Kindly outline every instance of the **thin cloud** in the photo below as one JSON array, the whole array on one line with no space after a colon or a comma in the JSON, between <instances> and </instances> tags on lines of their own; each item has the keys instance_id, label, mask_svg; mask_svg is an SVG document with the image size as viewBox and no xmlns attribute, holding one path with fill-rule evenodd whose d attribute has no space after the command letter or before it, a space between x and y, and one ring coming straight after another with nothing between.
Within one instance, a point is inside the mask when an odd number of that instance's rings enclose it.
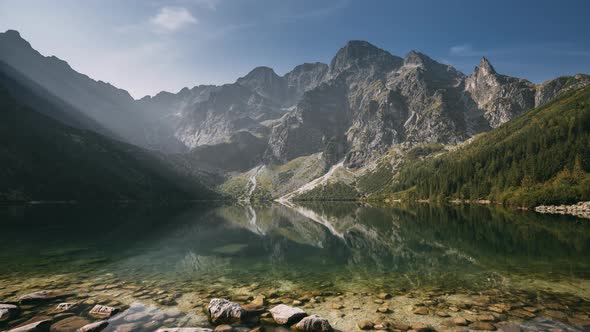
<instances>
[{"instance_id":1,"label":"thin cloud","mask_svg":"<svg viewBox=\"0 0 590 332\"><path fill-rule=\"evenodd\" d=\"M160 9L157 15L150 19L150 23L154 25L158 30L168 32L172 32L180 30L190 25L195 24L199 21L195 18L189 10L183 7L164 7Z\"/></svg>"},{"instance_id":2,"label":"thin cloud","mask_svg":"<svg viewBox=\"0 0 590 332\"><path fill-rule=\"evenodd\" d=\"M469 44L463 44L461 45L457 45L450 47L449 52L450 56L480 56L484 55L484 52L474 50L472 46Z\"/></svg>"}]
</instances>

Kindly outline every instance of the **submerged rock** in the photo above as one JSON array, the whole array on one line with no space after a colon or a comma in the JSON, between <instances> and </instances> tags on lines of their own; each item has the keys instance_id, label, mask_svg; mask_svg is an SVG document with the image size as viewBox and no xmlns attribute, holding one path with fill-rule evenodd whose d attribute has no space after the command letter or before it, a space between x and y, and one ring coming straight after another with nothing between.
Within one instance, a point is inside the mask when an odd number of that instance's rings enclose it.
<instances>
[{"instance_id":1,"label":"submerged rock","mask_svg":"<svg viewBox=\"0 0 590 332\"><path fill-rule=\"evenodd\" d=\"M301 309L282 304L276 306L269 310L274 320L277 324L284 325L288 325L293 324L297 322L308 315Z\"/></svg>"},{"instance_id":2,"label":"submerged rock","mask_svg":"<svg viewBox=\"0 0 590 332\"><path fill-rule=\"evenodd\" d=\"M75 308L77 305L77 303L63 302L65 303L61 303L56 306L55 311L60 312L68 311Z\"/></svg>"},{"instance_id":3,"label":"submerged rock","mask_svg":"<svg viewBox=\"0 0 590 332\"><path fill-rule=\"evenodd\" d=\"M84 326L88 325L91 322L84 318L76 316L66 318L51 325L50 330L52 332L74 332Z\"/></svg>"},{"instance_id":4,"label":"submerged rock","mask_svg":"<svg viewBox=\"0 0 590 332\"><path fill-rule=\"evenodd\" d=\"M496 331L496 328L494 324L487 322L480 321L476 321L469 325L469 329L474 330Z\"/></svg>"},{"instance_id":5,"label":"submerged rock","mask_svg":"<svg viewBox=\"0 0 590 332\"><path fill-rule=\"evenodd\" d=\"M20 304L27 304L36 303L55 300L61 298L67 297L72 294L64 292L51 291L47 291L43 290L43 291L34 292L20 297Z\"/></svg>"},{"instance_id":6,"label":"submerged rock","mask_svg":"<svg viewBox=\"0 0 590 332\"><path fill-rule=\"evenodd\" d=\"M112 316L117 313L119 309L112 307L101 305L96 305L90 310L89 315L90 315L94 317L101 318L108 318Z\"/></svg>"},{"instance_id":7,"label":"submerged rock","mask_svg":"<svg viewBox=\"0 0 590 332\"><path fill-rule=\"evenodd\" d=\"M45 319L47 320L42 320L32 323L19 327L9 330L9 332L49 332L52 321L51 319Z\"/></svg>"},{"instance_id":8,"label":"submerged rock","mask_svg":"<svg viewBox=\"0 0 590 332\"><path fill-rule=\"evenodd\" d=\"M101 331L107 327L109 323L107 322L109 321L99 321L95 322L85 325L78 330L80 332L97 332Z\"/></svg>"},{"instance_id":9,"label":"submerged rock","mask_svg":"<svg viewBox=\"0 0 590 332\"><path fill-rule=\"evenodd\" d=\"M0 304L0 322L3 322L11 319L17 317L20 313L20 309L18 306L11 304Z\"/></svg>"},{"instance_id":10,"label":"submerged rock","mask_svg":"<svg viewBox=\"0 0 590 332\"><path fill-rule=\"evenodd\" d=\"M312 315L303 318L296 326L296 329L300 331L317 332L329 332L334 331L327 319L321 317L317 315Z\"/></svg>"},{"instance_id":11,"label":"submerged rock","mask_svg":"<svg viewBox=\"0 0 590 332\"><path fill-rule=\"evenodd\" d=\"M365 321L361 321L357 323L358 328L362 330L369 330L373 329L374 325L374 323L370 321L366 320Z\"/></svg>"},{"instance_id":12,"label":"submerged rock","mask_svg":"<svg viewBox=\"0 0 590 332\"><path fill-rule=\"evenodd\" d=\"M172 328L162 328L155 331L157 332L213 332L213 330L208 328L192 327L176 327Z\"/></svg>"},{"instance_id":13,"label":"submerged rock","mask_svg":"<svg viewBox=\"0 0 590 332\"><path fill-rule=\"evenodd\" d=\"M216 325L226 323L240 322L245 315L245 310L238 304L225 299L215 298L210 301L210 302L207 308L209 319L211 323Z\"/></svg>"}]
</instances>

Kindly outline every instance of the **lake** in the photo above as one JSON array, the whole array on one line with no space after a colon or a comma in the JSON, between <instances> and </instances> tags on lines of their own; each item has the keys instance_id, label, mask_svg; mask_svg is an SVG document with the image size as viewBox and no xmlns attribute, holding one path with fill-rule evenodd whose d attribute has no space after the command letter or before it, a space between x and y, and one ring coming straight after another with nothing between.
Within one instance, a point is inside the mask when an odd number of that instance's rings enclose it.
<instances>
[{"instance_id":1,"label":"lake","mask_svg":"<svg viewBox=\"0 0 590 332\"><path fill-rule=\"evenodd\" d=\"M310 313L318 313L328 318L334 327L343 331L354 330L359 320L397 320L410 324L415 321L442 327L447 316L494 314L495 326L544 316L569 325L585 321L590 311L590 224L588 220L476 205L435 206L424 204L377 207L365 204L336 202L332 203L260 204L198 203L162 207L136 204L114 205L50 204L0 207L0 300L16 302L21 295L40 290L58 290L70 293L68 301L78 302L80 307L105 304L121 308L122 314L113 317L107 330L128 331L153 330L162 326L209 326L203 309L212 297L222 297L245 303L265 294L265 305L297 303ZM41 316L54 317L57 299L23 309L22 317L2 325L15 326ZM417 313L419 308L426 308L426 314Z\"/></svg>"}]
</instances>

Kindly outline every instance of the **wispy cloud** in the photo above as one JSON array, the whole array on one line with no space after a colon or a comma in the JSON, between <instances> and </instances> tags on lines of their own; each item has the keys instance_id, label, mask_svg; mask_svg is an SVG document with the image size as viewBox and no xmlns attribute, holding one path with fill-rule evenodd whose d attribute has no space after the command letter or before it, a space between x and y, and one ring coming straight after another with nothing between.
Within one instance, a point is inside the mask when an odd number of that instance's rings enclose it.
<instances>
[{"instance_id":1,"label":"wispy cloud","mask_svg":"<svg viewBox=\"0 0 590 332\"><path fill-rule=\"evenodd\" d=\"M471 44L462 44L449 47L448 55L452 57L471 57L494 56L530 54L554 56L590 56L590 50L577 48L576 46L569 43L561 42L549 42L545 43L525 43L514 46L502 46L486 50L474 48Z\"/></svg>"},{"instance_id":2,"label":"wispy cloud","mask_svg":"<svg viewBox=\"0 0 590 332\"><path fill-rule=\"evenodd\" d=\"M150 19L150 23L154 25L159 31L170 32L177 31L198 22L196 18L192 14L189 10L183 7L162 7L156 15Z\"/></svg>"},{"instance_id":3,"label":"wispy cloud","mask_svg":"<svg viewBox=\"0 0 590 332\"><path fill-rule=\"evenodd\" d=\"M475 49L469 44L460 44L462 45L457 45L450 47L449 52L450 56L483 56L485 52L473 50Z\"/></svg>"}]
</instances>

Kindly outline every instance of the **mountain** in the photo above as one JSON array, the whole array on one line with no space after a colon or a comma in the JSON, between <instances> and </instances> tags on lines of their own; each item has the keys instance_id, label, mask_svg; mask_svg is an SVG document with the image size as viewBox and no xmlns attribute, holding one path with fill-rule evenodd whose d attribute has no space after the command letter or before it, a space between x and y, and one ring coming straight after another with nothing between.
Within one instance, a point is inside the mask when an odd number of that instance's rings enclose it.
<instances>
[{"instance_id":1,"label":"mountain","mask_svg":"<svg viewBox=\"0 0 590 332\"><path fill-rule=\"evenodd\" d=\"M425 153L421 159L416 155L407 157L403 165L395 176L375 172L368 176L385 185L377 190L373 198L450 199L463 199L474 200L485 199L517 205L532 206L543 204L558 204L590 200L590 87L585 87L562 95L552 101L529 112L447 153Z\"/></svg>"},{"instance_id":2,"label":"mountain","mask_svg":"<svg viewBox=\"0 0 590 332\"><path fill-rule=\"evenodd\" d=\"M326 74L327 65L319 63L299 65L283 76L279 76L269 67L257 67L243 77L237 79L235 83L218 86L200 86L190 89L186 88L175 94L163 92L153 97L145 97L138 101L141 108L168 124L173 130L173 136L191 150L199 146L223 144L229 142L233 134L239 131L247 131L257 136L268 137L269 130L268 124L284 115L287 109L299 100L305 91L315 88Z\"/></svg>"},{"instance_id":3,"label":"mountain","mask_svg":"<svg viewBox=\"0 0 590 332\"><path fill-rule=\"evenodd\" d=\"M96 81L72 69L68 63L54 56L45 57L38 52L13 29L0 34L0 60L17 71L23 76L42 87L52 94L80 111L114 134L116 138L122 138L131 143L151 149L159 149L179 151L182 147L179 143L175 141L168 130L163 131L161 126L155 126L155 119L149 117L137 107L135 101L128 92L101 81Z\"/></svg>"},{"instance_id":4,"label":"mountain","mask_svg":"<svg viewBox=\"0 0 590 332\"><path fill-rule=\"evenodd\" d=\"M365 41L353 40L342 47L328 64L306 62L281 76L270 67L258 67L231 83L218 86L202 85L183 89L176 93L165 92L135 100L125 91L78 73L60 59L41 55L15 31L10 30L0 35L0 59L3 70L38 95L61 105L50 110L34 99L22 98L33 109L76 129L93 131L105 136L150 149L159 150L179 172L197 177L205 172L215 185L225 182L220 188L228 188L242 196L255 193L260 197L280 197L286 194L300 194L317 184L326 185L336 178L345 185L338 190L364 194L367 189L349 188L358 182L374 188L369 175L382 164L392 174L396 174L407 157L428 152L441 153L471 140L480 134L500 127L532 109L546 104L563 94L590 85L590 76L581 74L561 77L539 84L498 73L489 60L484 57L471 74L467 75L420 52L412 51L400 58ZM263 176L265 181L255 181Z\"/></svg>"},{"instance_id":5,"label":"mountain","mask_svg":"<svg viewBox=\"0 0 590 332\"><path fill-rule=\"evenodd\" d=\"M0 200L71 200L88 201L139 200L182 200L218 197L194 179L189 178L173 170L165 159L132 145L111 139L92 131L65 124L70 123L85 126L89 125L84 115L75 115L71 109L62 109L64 103L55 98L37 94L24 85L4 73L0 73L0 160L2 166L0 173L0 181L3 185L0 191ZM50 116L36 110L42 107Z\"/></svg>"},{"instance_id":6,"label":"mountain","mask_svg":"<svg viewBox=\"0 0 590 332\"><path fill-rule=\"evenodd\" d=\"M358 190L344 190L356 177L361 182L371 182L363 175L385 159L390 158L387 168L390 174L395 173L405 157L406 152L414 149L449 149L479 134L498 127L535 107L541 106L561 94L590 84L590 76L581 74L569 77L563 77L536 85L526 80L498 74L487 58L483 58L472 74L466 75L445 64L441 64L424 54L412 50L402 59L365 41L351 41L336 53L320 85L304 93L299 102L288 110L280 119L269 124L270 132L264 163L268 165L281 165L298 158L309 158L313 160L318 153L322 154L324 173L338 163L343 162L331 175L347 185L337 190L356 197ZM272 193L282 194L284 186L291 182L283 182L271 174L272 184L267 186ZM311 195L316 199L320 196L330 200L330 190L320 195ZM323 178L322 184L334 182ZM300 187L310 190L310 183ZM398 148L402 153L391 153Z\"/></svg>"}]
</instances>

